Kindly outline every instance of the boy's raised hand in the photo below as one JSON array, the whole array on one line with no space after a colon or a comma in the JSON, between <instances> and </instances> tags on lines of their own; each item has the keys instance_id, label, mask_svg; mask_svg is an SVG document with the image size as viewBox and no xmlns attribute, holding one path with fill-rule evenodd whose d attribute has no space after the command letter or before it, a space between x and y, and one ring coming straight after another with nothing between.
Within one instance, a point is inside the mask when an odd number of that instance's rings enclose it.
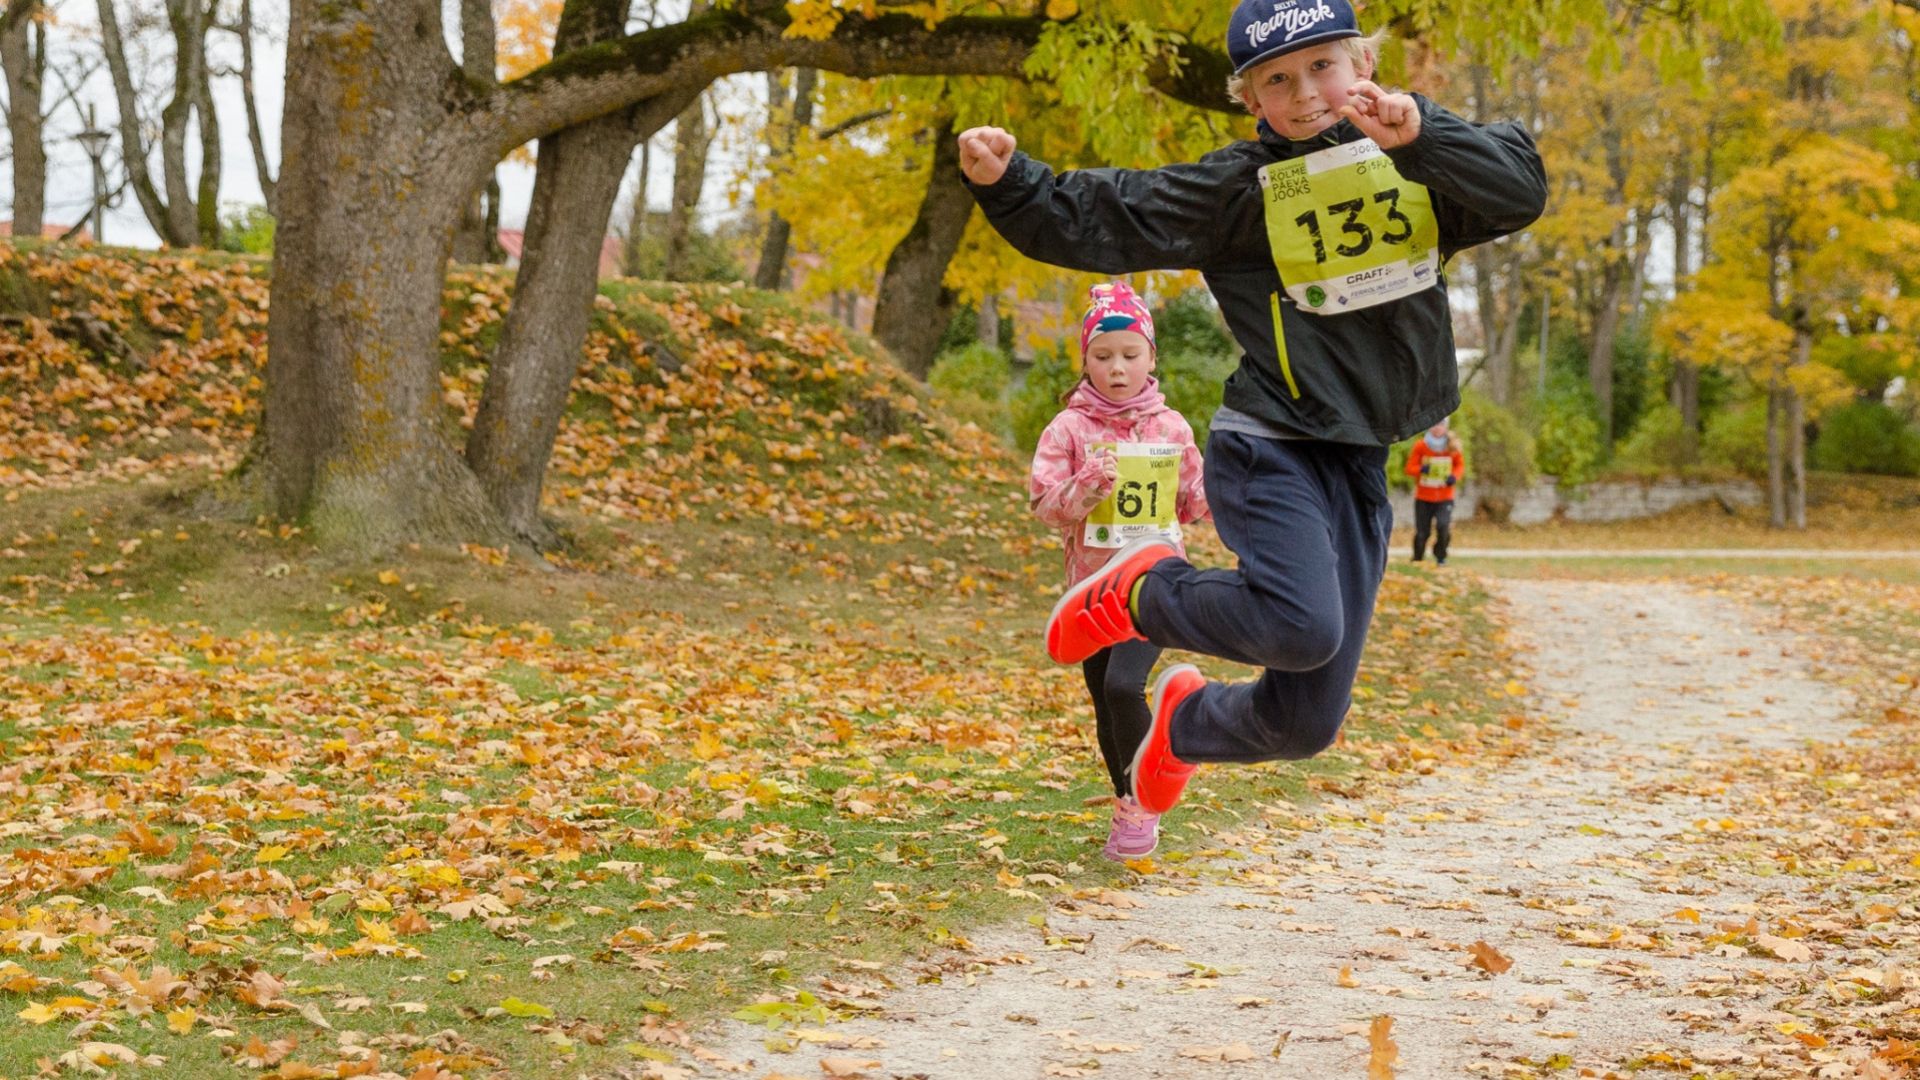
<instances>
[{"instance_id":1,"label":"boy's raised hand","mask_svg":"<svg viewBox=\"0 0 1920 1080\"><path fill-rule=\"evenodd\" d=\"M1414 141L1420 132L1421 120L1417 104L1411 95L1401 93L1389 94L1370 80L1358 80L1350 90L1352 100L1339 112L1384 150L1404 146Z\"/></svg>"},{"instance_id":2,"label":"boy's raised hand","mask_svg":"<svg viewBox=\"0 0 1920 1080\"><path fill-rule=\"evenodd\" d=\"M965 176L975 184L984 185L994 184L1004 175L1016 146L1016 140L1012 134L997 127L984 126L967 129L958 136L960 166Z\"/></svg>"}]
</instances>

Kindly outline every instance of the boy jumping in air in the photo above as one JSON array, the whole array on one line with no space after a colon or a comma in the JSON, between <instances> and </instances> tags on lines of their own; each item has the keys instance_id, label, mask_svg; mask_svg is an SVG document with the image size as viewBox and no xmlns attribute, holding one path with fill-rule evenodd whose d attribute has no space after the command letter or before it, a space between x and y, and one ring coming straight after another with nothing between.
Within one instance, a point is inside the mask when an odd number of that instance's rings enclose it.
<instances>
[{"instance_id":1,"label":"boy jumping in air","mask_svg":"<svg viewBox=\"0 0 1920 1080\"><path fill-rule=\"evenodd\" d=\"M1195 162L1147 170L1091 169L1061 174L1015 150L1015 137L998 127L972 128L959 136L961 167L989 222L1024 255L1064 267L1115 275L1153 269L1200 270L1244 353L1211 426L1204 483L1219 535L1240 561L1234 570L1197 570L1166 543L1149 538L1127 546L1064 595L1046 626L1047 650L1060 663L1076 663L1120 642L1141 640L1263 667L1263 676L1246 684L1207 683L1190 664L1167 668L1152 690L1152 724L1133 755L1129 781L1140 808L1161 814L1177 803L1196 763L1308 758L1331 744L1344 718L1387 557L1391 520L1384 475L1387 446L1448 416L1459 402L1444 266L1453 253L1526 227L1541 214L1547 193L1543 167L1529 134L1517 124L1471 124L1421 96L1387 92L1373 82L1378 38L1362 38L1348 0L1241 0L1226 41L1235 72L1227 88L1258 120L1257 138L1232 144Z\"/></svg>"}]
</instances>

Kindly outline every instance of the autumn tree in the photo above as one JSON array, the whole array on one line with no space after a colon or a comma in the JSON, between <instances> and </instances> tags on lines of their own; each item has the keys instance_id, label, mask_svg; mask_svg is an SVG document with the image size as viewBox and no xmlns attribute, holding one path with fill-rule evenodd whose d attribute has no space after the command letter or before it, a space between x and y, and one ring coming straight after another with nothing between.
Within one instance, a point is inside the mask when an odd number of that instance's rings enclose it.
<instances>
[{"instance_id":1,"label":"autumn tree","mask_svg":"<svg viewBox=\"0 0 1920 1080\"><path fill-rule=\"evenodd\" d=\"M953 16L937 22L881 8L868 15L755 0L664 27L563 51L529 75L493 86L474 86L461 77L444 41L438 0L351 4L296 0L292 14L265 402L260 440L243 475L267 511L286 518L306 518L325 541L384 544L427 536L499 537L508 533L503 516L442 428L436 365L439 297L457 215L500 157L517 145L589 122L644 111L663 123L715 76L775 67L810 66L857 75L940 72L1014 76L1052 24L1042 16ZM576 336L564 361L568 379L580 353ZM525 442L543 463L552 443ZM537 503L538 470L523 473Z\"/></svg>"},{"instance_id":2,"label":"autumn tree","mask_svg":"<svg viewBox=\"0 0 1920 1080\"><path fill-rule=\"evenodd\" d=\"M1920 224L1898 212L1902 168L1870 142L1901 89L1885 76L1884 58L1895 44L1886 22L1866 3L1781 0L1784 47L1751 56L1756 74L1745 110L1721 147L1741 164L1716 196L1708 263L1662 321L1662 337L1688 362L1725 366L1743 375L1766 398L1770 522L1778 527L1805 528L1805 435L1809 415L1848 397L1845 382L1836 368L1818 361L1836 339L1861 339L1909 357L1920 356L1920 304L1913 299L1912 284L1920 274Z\"/></svg>"},{"instance_id":3,"label":"autumn tree","mask_svg":"<svg viewBox=\"0 0 1920 1080\"><path fill-rule=\"evenodd\" d=\"M219 0L165 0L164 17L174 46L173 77L170 95L161 111L160 184L153 181L148 160L152 149L141 124L137 85L127 58L126 39L115 0L96 0L101 41L118 107L122 154L131 187L147 219L163 241L172 246L217 245L219 236L219 189L221 157L218 116L213 104L207 58L207 34L217 18ZM189 183L189 125L197 120L200 146L197 183Z\"/></svg>"}]
</instances>

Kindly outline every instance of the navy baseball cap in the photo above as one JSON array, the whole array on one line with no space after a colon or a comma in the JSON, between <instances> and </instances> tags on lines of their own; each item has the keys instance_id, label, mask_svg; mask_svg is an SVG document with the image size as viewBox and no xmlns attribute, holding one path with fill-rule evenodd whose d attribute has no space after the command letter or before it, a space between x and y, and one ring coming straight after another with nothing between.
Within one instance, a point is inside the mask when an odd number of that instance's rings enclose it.
<instances>
[{"instance_id":1,"label":"navy baseball cap","mask_svg":"<svg viewBox=\"0 0 1920 1080\"><path fill-rule=\"evenodd\" d=\"M1361 36L1354 11L1348 0L1241 0L1232 17L1227 36L1228 53L1236 75L1259 63L1299 49L1335 40Z\"/></svg>"}]
</instances>

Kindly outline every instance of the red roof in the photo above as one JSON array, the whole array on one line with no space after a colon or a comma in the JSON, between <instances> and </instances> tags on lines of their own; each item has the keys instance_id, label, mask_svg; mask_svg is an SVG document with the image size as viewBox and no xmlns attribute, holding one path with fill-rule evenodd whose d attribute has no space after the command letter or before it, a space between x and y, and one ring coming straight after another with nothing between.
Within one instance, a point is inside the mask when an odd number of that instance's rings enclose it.
<instances>
[{"instance_id":1,"label":"red roof","mask_svg":"<svg viewBox=\"0 0 1920 1080\"><path fill-rule=\"evenodd\" d=\"M43 225L41 234L43 239L59 240L73 226L47 223ZM0 237L11 237L13 233L12 220L0 220ZM92 240L90 231L83 227L74 236L75 242L83 242Z\"/></svg>"},{"instance_id":2,"label":"red roof","mask_svg":"<svg viewBox=\"0 0 1920 1080\"><path fill-rule=\"evenodd\" d=\"M603 237L599 262L599 276L605 278L619 275L621 268L622 242L617 236L608 235ZM515 266L521 261L525 244L524 230L503 228L498 231L498 242L506 254L508 266Z\"/></svg>"}]
</instances>

